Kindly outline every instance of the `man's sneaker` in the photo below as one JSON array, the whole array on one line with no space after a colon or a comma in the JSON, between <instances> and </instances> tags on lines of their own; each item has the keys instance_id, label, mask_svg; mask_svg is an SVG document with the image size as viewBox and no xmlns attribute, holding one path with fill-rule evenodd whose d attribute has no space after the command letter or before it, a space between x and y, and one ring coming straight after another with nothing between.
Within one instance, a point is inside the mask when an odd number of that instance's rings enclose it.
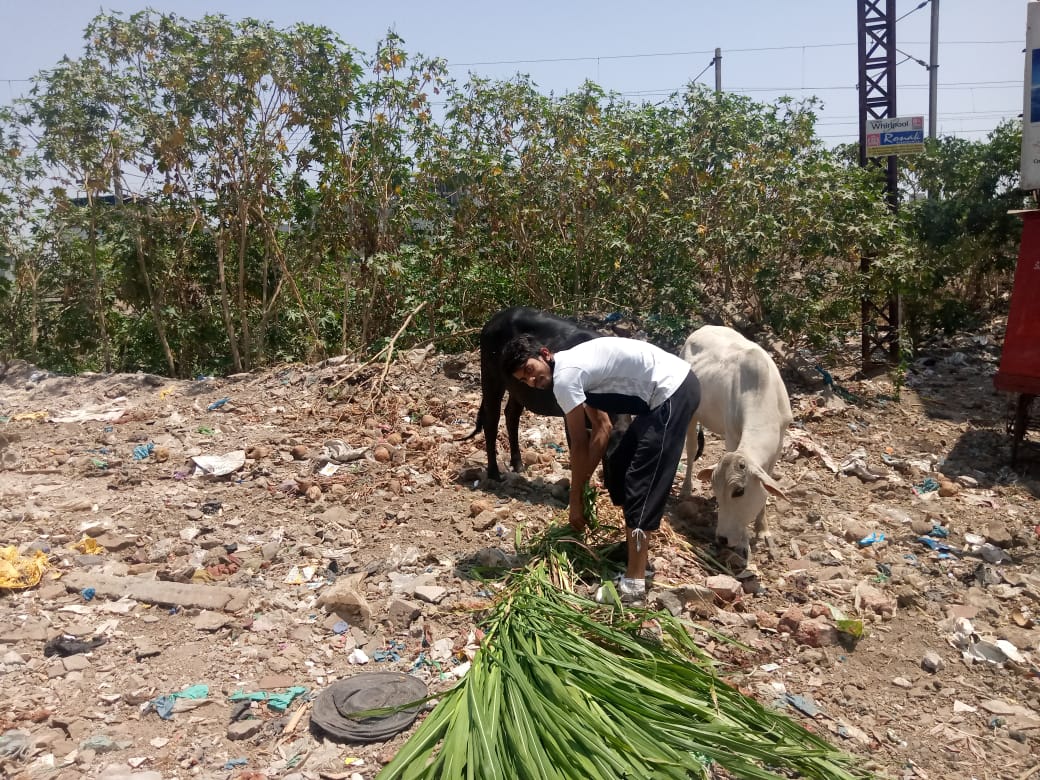
<instances>
[{"instance_id":1,"label":"man's sneaker","mask_svg":"<svg viewBox=\"0 0 1040 780\"><path fill-rule=\"evenodd\" d=\"M635 579L630 579L621 575L615 583L620 599L623 604L633 606L642 605L646 598L646 584L645 580Z\"/></svg>"},{"instance_id":2,"label":"man's sneaker","mask_svg":"<svg viewBox=\"0 0 1040 780\"><path fill-rule=\"evenodd\" d=\"M612 581L621 603L627 606L640 606L646 601L647 585L646 580L638 579L630 579L619 574ZM604 587L600 586L595 595L595 601L602 604L608 600L604 594Z\"/></svg>"}]
</instances>

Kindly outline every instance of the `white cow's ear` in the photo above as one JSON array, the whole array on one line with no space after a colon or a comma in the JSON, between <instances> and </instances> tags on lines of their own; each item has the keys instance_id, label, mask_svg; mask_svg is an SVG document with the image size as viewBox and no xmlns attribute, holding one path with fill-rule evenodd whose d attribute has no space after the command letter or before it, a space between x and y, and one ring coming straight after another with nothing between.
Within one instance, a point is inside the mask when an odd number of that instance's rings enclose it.
<instances>
[{"instance_id":1,"label":"white cow's ear","mask_svg":"<svg viewBox=\"0 0 1040 780\"><path fill-rule=\"evenodd\" d=\"M711 482L712 477L715 467L709 467L703 469L699 471L697 475L698 479L704 482Z\"/></svg>"},{"instance_id":2,"label":"white cow's ear","mask_svg":"<svg viewBox=\"0 0 1040 780\"><path fill-rule=\"evenodd\" d=\"M761 467L756 464L749 462L749 466L751 470L761 481L765 489L770 493L777 497L787 500L787 497L776 481L764 471Z\"/></svg>"}]
</instances>

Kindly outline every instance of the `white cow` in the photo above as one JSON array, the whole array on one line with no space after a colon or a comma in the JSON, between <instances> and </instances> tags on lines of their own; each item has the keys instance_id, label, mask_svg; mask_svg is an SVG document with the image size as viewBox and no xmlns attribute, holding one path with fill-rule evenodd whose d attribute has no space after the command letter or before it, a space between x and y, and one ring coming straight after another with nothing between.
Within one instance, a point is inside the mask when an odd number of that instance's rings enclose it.
<instances>
[{"instance_id":1,"label":"white cow","mask_svg":"<svg viewBox=\"0 0 1040 780\"><path fill-rule=\"evenodd\" d=\"M687 441L687 469L681 495L687 498L691 493L698 422L705 428L725 438L726 453L715 467L701 470L697 478L711 482L718 504L716 539L749 555L750 529L753 522L756 536L764 536L772 555L777 556L765 517L766 491L783 498L783 493L770 474L780 455L785 431L793 418L787 391L775 363L763 349L731 328L705 325L693 333L684 344L680 355L690 363L701 387L701 401L690 425Z\"/></svg>"}]
</instances>

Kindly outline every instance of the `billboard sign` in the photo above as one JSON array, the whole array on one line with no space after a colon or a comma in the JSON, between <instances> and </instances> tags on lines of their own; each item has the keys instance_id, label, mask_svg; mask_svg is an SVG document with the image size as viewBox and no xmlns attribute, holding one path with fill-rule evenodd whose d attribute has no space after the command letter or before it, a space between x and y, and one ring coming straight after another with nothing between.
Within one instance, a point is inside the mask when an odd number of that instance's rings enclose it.
<instances>
[{"instance_id":1,"label":"billboard sign","mask_svg":"<svg viewBox=\"0 0 1040 780\"><path fill-rule=\"evenodd\" d=\"M1020 188L1027 190L1040 189L1040 3L1030 1L1027 5L1027 18L1024 81L1024 98Z\"/></svg>"},{"instance_id":2,"label":"billboard sign","mask_svg":"<svg viewBox=\"0 0 1040 780\"><path fill-rule=\"evenodd\" d=\"M911 117L902 117L866 120L866 154L867 158L920 153L924 152L924 116L913 116Z\"/></svg>"}]
</instances>

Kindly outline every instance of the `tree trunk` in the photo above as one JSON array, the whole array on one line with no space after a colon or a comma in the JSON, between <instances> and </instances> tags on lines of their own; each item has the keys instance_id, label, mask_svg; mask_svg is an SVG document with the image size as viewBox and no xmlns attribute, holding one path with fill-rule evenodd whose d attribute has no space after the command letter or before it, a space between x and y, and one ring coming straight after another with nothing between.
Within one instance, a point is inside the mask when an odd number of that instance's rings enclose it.
<instances>
[{"instance_id":1,"label":"tree trunk","mask_svg":"<svg viewBox=\"0 0 1040 780\"><path fill-rule=\"evenodd\" d=\"M137 264L144 282L158 338L167 363L168 374L171 378L176 376L176 363L166 334L161 305L154 291L146 262L140 221L135 220L134 236ZM127 217L122 192L121 179L116 150L113 150L113 172L112 176L113 190L117 206L125 221Z\"/></svg>"},{"instance_id":2,"label":"tree trunk","mask_svg":"<svg viewBox=\"0 0 1040 780\"><path fill-rule=\"evenodd\" d=\"M220 290L222 316L228 336L233 365L236 373L243 371L242 363L234 324L231 314L225 274L225 234L222 226L216 234L216 254L219 286Z\"/></svg>"},{"instance_id":3,"label":"tree trunk","mask_svg":"<svg viewBox=\"0 0 1040 780\"><path fill-rule=\"evenodd\" d=\"M351 266L349 260L344 260L345 269L343 275L343 296L341 330L341 347L340 354L346 354L348 345L348 326L350 322L350 297L352 277Z\"/></svg>"},{"instance_id":4,"label":"tree trunk","mask_svg":"<svg viewBox=\"0 0 1040 780\"><path fill-rule=\"evenodd\" d=\"M104 296L102 285L97 253L97 204L92 192L88 187L87 191L88 205L90 212L89 244L92 267L92 279L94 290L94 306L102 348L103 370L107 373L112 371L111 350L104 307Z\"/></svg>"},{"instance_id":5,"label":"tree trunk","mask_svg":"<svg viewBox=\"0 0 1040 780\"><path fill-rule=\"evenodd\" d=\"M248 206L240 190L239 197L238 275L236 289L236 303L239 318L241 339L241 349L244 360L245 369L249 370L251 363L252 346L251 342L248 310L246 304L246 259L248 244L248 227L249 223Z\"/></svg>"}]
</instances>

